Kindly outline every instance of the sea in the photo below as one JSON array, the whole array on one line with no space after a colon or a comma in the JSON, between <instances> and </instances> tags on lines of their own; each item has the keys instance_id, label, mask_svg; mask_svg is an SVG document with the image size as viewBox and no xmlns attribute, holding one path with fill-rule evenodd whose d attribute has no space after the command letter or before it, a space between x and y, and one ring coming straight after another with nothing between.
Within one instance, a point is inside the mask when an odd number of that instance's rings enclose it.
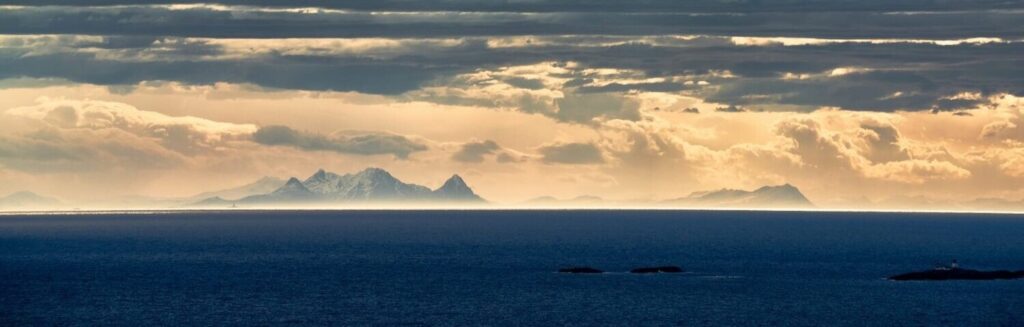
<instances>
[{"instance_id":1,"label":"sea","mask_svg":"<svg viewBox=\"0 0 1024 327\"><path fill-rule=\"evenodd\" d=\"M996 281L889 282L886 276L925 269L957 259L963 268L1024 270L1024 216L991 214L740 211L560 210L235 211L145 212L0 216L0 326L251 326L280 325L313 326L961 326L1024 326L1024 280ZM641 275L626 273L634 267L678 264L686 273ZM559 267L590 266L608 273L589 275L558 274Z\"/></svg>"}]
</instances>

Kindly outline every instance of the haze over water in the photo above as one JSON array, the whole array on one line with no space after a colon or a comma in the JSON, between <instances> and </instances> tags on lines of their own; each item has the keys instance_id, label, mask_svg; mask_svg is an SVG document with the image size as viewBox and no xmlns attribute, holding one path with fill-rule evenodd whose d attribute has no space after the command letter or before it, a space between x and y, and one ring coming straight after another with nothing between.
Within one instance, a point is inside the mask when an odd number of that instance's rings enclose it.
<instances>
[{"instance_id":1,"label":"haze over water","mask_svg":"<svg viewBox=\"0 0 1024 327\"><path fill-rule=\"evenodd\" d=\"M103 325L180 324L417 325L541 324L614 325L765 325L788 326L835 325L958 325L1005 326L1024 325L1024 281L941 282L891 282L884 277L958 259L966 267L982 269L1024 269L1024 218L1010 215L875 213L682 211L239 211L142 214L22 216L0 216L0 325L99 324ZM633 275L619 272L648 265L680 265L689 271L680 275ZM588 265L612 272L599 275L562 275L553 271L570 265Z\"/></svg>"}]
</instances>

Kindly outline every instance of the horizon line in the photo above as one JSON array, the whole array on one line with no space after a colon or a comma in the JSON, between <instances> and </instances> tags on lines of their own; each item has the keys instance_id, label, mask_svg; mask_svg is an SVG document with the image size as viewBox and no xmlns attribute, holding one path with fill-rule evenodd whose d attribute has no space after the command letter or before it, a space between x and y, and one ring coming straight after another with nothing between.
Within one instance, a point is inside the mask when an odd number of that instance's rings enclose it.
<instances>
[{"instance_id":1,"label":"horizon line","mask_svg":"<svg viewBox=\"0 0 1024 327\"><path fill-rule=\"evenodd\" d=\"M33 210L0 211L0 216L92 215L113 214L148 214L197 213L207 212L216 213L239 212L296 211L336 212L399 211L650 211L711 212L724 211L751 212L850 213L895 213L918 214L968 214L1024 216L1024 211L976 210L927 210L905 209L864 209L842 208L721 208L699 207L506 207L489 207L485 206L475 207L468 206L462 207L381 207L365 206L363 207L297 207L293 208L279 207L237 208L150 208L134 209L128 208Z\"/></svg>"}]
</instances>

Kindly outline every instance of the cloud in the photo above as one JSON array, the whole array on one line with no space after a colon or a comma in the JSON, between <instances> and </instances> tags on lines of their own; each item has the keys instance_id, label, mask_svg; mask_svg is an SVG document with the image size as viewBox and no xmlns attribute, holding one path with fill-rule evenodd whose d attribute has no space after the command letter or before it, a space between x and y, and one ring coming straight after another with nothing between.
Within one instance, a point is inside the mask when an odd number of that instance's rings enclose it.
<instances>
[{"instance_id":1,"label":"cloud","mask_svg":"<svg viewBox=\"0 0 1024 327\"><path fill-rule=\"evenodd\" d=\"M678 92L680 91L694 89L695 87L681 83L673 82L651 82L629 83L614 82L598 86L586 85L581 86L577 91L581 93L597 93L620 92L638 91L661 92Z\"/></svg>"},{"instance_id":2,"label":"cloud","mask_svg":"<svg viewBox=\"0 0 1024 327\"><path fill-rule=\"evenodd\" d=\"M697 185L698 177L711 177L707 172L709 157L712 153L704 147L692 145L680 136L687 132L686 128L655 116L645 116L641 119L633 121L620 119L603 122L602 129L598 143L606 155L608 164L602 167L602 172L615 179L619 186L633 191L636 197L661 198L669 194L678 194Z\"/></svg>"},{"instance_id":3,"label":"cloud","mask_svg":"<svg viewBox=\"0 0 1024 327\"><path fill-rule=\"evenodd\" d=\"M146 81L161 80L177 81L182 83L210 85L219 82L248 83L271 88L310 90L354 91L376 94L395 94L415 89L423 82L435 78L434 68L383 64L367 62L332 63L328 62L315 63L283 62L289 60L271 58L260 61L217 62L213 61L175 61L129 62L101 59L79 54L55 54L49 55L13 58L0 56L0 62L10 65L0 70L0 78L20 77L63 78L73 81L107 85L135 84Z\"/></svg>"},{"instance_id":4,"label":"cloud","mask_svg":"<svg viewBox=\"0 0 1024 327\"><path fill-rule=\"evenodd\" d=\"M980 138L998 138L1005 137L1011 134L1018 129L1017 124L1011 121L1006 120L1002 121L998 121L990 123L984 126L981 132Z\"/></svg>"},{"instance_id":5,"label":"cloud","mask_svg":"<svg viewBox=\"0 0 1024 327\"><path fill-rule=\"evenodd\" d=\"M0 136L0 165L24 171L42 173L65 172L81 172L111 170L166 169L181 167L188 159L181 154L159 146L150 140L119 130L74 130L44 129L31 133Z\"/></svg>"},{"instance_id":6,"label":"cloud","mask_svg":"<svg viewBox=\"0 0 1024 327\"><path fill-rule=\"evenodd\" d=\"M481 141L473 141L462 144L456 152L452 154L451 159L457 162L468 163L480 163L493 156L495 162L500 163L522 163L536 158L535 155L526 154L507 148L502 147L496 142L492 140L485 140Z\"/></svg>"},{"instance_id":7,"label":"cloud","mask_svg":"<svg viewBox=\"0 0 1024 327\"><path fill-rule=\"evenodd\" d=\"M944 100L949 96L980 86L965 86L961 89L943 83L931 72L890 72L872 71L861 73L851 73L832 77L801 80L797 79L757 78L741 80L724 86L709 96L709 101L743 105L776 104L818 107L834 107L852 110L889 112L899 110L919 111L928 110L951 110L974 107L985 102L985 99L965 99L954 101ZM956 74L967 74L964 70Z\"/></svg>"},{"instance_id":8,"label":"cloud","mask_svg":"<svg viewBox=\"0 0 1024 327\"><path fill-rule=\"evenodd\" d=\"M524 162L529 159L529 156L509 151L499 153L496 157L496 161L499 163L517 163Z\"/></svg>"},{"instance_id":9,"label":"cloud","mask_svg":"<svg viewBox=\"0 0 1024 327\"><path fill-rule=\"evenodd\" d=\"M861 138L866 143L863 152L865 158L875 163L886 163L886 162L907 160L911 158L910 154L900 143L901 135L894 125L876 122L869 122L861 125Z\"/></svg>"},{"instance_id":10,"label":"cloud","mask_svg":"<svg viewBox=\"0 0 1024 327\"><path fill-rule=\"evenodd\" d=\"M460 170L490 179L482 187L489 194L511 194L512 199L536 194L536 181L552 180L551 192L563 196L580 192L597 193L613 198L668 198L696 191L723 188L752 188L767 184L794 183L817 202L865 196L873 199L894 194L997 196L1012 195L1022 181L1020 136L1011 128L990 138L978 137L993 122L1019 122L1019 100L1007 95L997 108L971 109L972 116L962 117L946 113L875 113L825 109L809 113L769 112L717 113L715 104L680 95L667 94L623 95L639 101L640 108L666 107L660 111L641 110L639 119L599 119L589 124L567 124L514 112L438 107L431 104L395 102L381 98L370 104L356 104L334 94L247 89L244 93L233 87L194 87L175 84L141 85L131 94L110 94L99 86L57 86L40 89L0 89L0 97L13 103L28 102L42 94L74 94L148 104L149 109L205 114L235 121L277 121L268 108L319 112L318 108L343 107L350 111L332 111L302 119L288 119L288 135L274 139L302 145L266 146L252 141L259 126L154 113L118 102L50 100L11 110L0 121L0 168L10 172L31 174L32 180L72 176L91 176L94 188L100 176L123 181L128 174L141 183L163 184L172 178L194 189L199 181L242 170L246 171L223 183L236 183L271 172L285 176L332 163L348 170L374 165L439 176ZM395 160L393 153L371 156L339 152L324 143L375 132L351 132L318 135L300 130L339 123L338 117L353 121L343 128L359 128L368 120L391 116L399 110L447 124L474 117L475 130L449 129L455 125L415 126L386 119L382 125L398 134L474 140L452 146L440 145L408 154L417 160ZM540 148L581 143L598 154L590 164L558 164ZM469 150L479 144L482 164L464 165L454 157L465 146ZM679 110L694 106L705 112L700 115L683 114ZM410 141L424 146L434 144L426 139L405 136ZM518 153L503 144L532 149L529 154ZM400 107L384 113L365 108ZM570 180L576 174L587 174L595 178ZM502 121L475 120L485 115ZM366 118L355 118L347 113L360 112ZM223 108L245 108L229 112L215 111ZM547 77L528 77L549 84ZM58 181L43 181L38 184L57 185ZM538 121L549 125L536 130ZM181 111L179 103L193 106ZM553 138L562 142L544 144Z\"/></svg>"},{"instance_id":11,"label":"cloud","mask_svg":"<svg viewBox=\"0 0 1024 327\"><path fill-rule=\"evenodd\" d=\"M816 120L806 119L782 121L777 126L777 132L793 141L788 150L797 156L804 169L811 169L811 175L829 174L834 176L845 174L847 179L860 177L888 182L911 184L922 184L927 182L965 179L973 175L970 171L948 160L953 160L943 148L937 157L932 149L911 149L906 146L899 131L891 124L880 119L868 116L844 115L843 120L848 124L853 124L853 128L832 132L828 131Z\"/></svg>"},{"instance_id":12,"label":"cloud","mask_svg":"<svg viewBox=\"0 0 1024 327\"><path fill-rule=\"evenodd\" d=\"M427 146L400 135L376 132L358 132L346 131L327 136L298 131L286 126L273 125L260 127L251 137L254 142L265 145L278 146L288 146L300 149L314 151L330 151L347 154L366 155L374 155L389 154L399 159L407 159L410 154L427 150Z\"/></svg>"},{"instance_id":13,"label":"cloud","mask_svg":"<svg viewBox=\"0 0 1024 327\"><path fill-rule=\"evenodd\" d=\"M599 164L605 161L601 150L595 145L591 143L555 143L542 146L536 150L542 155L542 161L546 163L559 164Z\"/></svg>"},{"instance_id":14,"label":"cloud","mask_svg":"<svg viewBox=\"0 0 1024 327\"><path fill-rule=\"evenodd\" d=\"M267 88L324 91L353 91L435 103L510 108L550 116L561 120L590 123L593 118L637 119L636 109L630 102L631 95L647 93L684 94L720 104L779 110L810 111L825 107L864 111L956 111L990 103L989 95L1003 93L1024 94L1018 76L1024 73L1017 54L1024 49L1024 42L958 43L943 45L905 40L900 42L834 43L824 41L792 46L740 46L729 42L729 37L675 35L635 36L557 36L459 37L423 39L396 38L234 39L149 36L9 35L0 37L0 78L27 78L54 79L117 86L157 80L206 85L222 82L251 84ZM580 109L579 102L592 109ZM537 42L515 41L523 38Z\"/></svg>"},{"instance_id":15,"label":"cloud","mask_svg":"<svg viewBox=\"0 0 1024 327\"><path fill-rule=\"evenodd\" d=\"M459 162L476 163L482 162L485 156L493 154L501 148L497 143L491 140L469 142L462 145L459 151L452 155L452 159Z\"/></svg>"},{"instance_id":16,"label":"cloud","mask_svg":"<svg viewBox=\"0 0 1024 327\"><path fill-rule=\"evenodd\" d=\"M591 122L594 118L636 120L640 118L639 106L639 102L633 99L616 94L602 93L595 93L591 94L569 94L562 98L554 100L559 110L553 115L559 119L565 121L583 123Z\"/></svg>"},{"instance_id":17,"label":"cloud","mask_svg":"<svg viewBox=\"0 0 1024 327\"><path fill-rule=\"evenodd\" d=\"M148 111L140 110L133 106L122 103L99 101L55 100L43 99L41 103L33 106L14 108L5 111L6 115L30 119L41 122L57 130L82 130L101 131L116 130L139 137L153 140L168 149L184 154L192 154L202 151L211 151L226 142L242 139L256 130L255 125L225 123L190 116L176 117Z\"/></svg>"},{"instance_id":18,"label":"cloud","mask_svg":"<svg viewBox=\"0 0 1024 327\"><path fill-rule=\"evenodd\" d=\"M782 121L776 125L776 133L790 140L788 150L800 158L801 164L813 169L832 170L839 172L843 170L851 170L863 164L858 160L862 158L856 154L850 143L840 136L831 135L821 127L817 121L807 118L802 119L793 119Z\"/></svg>"},{"instance_id":19,"label":"cloud","mask_svg":"<svg viewBox=\"0 0 1024 327\"><path fill-rule=\"evenodd\" d=\"M920 184L930 181L942 181L968 178L972 174L967 170L957 166L949 162L917 160L906 160L904 161L887 162L879 165L870 166L865 172L868 177L897 182L915 184Z\"/></svg>"},{"instance_id":20,"label":"cloud","mask_svg":"<svg viewBox=\"0 0 1024 327\"><path fill-rule=\"evenodd\" d=\"M716 112L731 113L737 113L746 112L747 110L739 106L735 105L731 105L723 107L719 107L715 109Z\"/></svg>"},{"instance_id":21,"label":"cloud","mask_svg":"<svg viewBox=\"0 0 1024 327\"><path fill-rule=\"evenodd\" d=\"M197 157L219 152L231 143L243 140L257 128L252 125L224 123L193 117L176 117L140 110L130 105L114 102L41 99L36 105L9 109L1 115L5 121L4 133L0 133L0 164L21 170L53 172L68 171L99 171L123 169L168 169L186 165Z\"/></svg>"},{"instance_id":22,"label":"cloud","mask_svg":"<svg viewBox=\"0 0 1024 327\"><path fill-rule=\"evenodd\" d=\"M406 94L411 99L449 104L468 105L512 109L530 113L542 114L560 121L583 124L592 124L597 120L620 119L635 120L640 118L640 103L632 97L620 93L608 92L580 92L577 87L564 88L563 85L582 76L600 76L606 80L622 79L632 75L643 74L636 71L622 71L614 69L591 70L568 63L541 62L529 65L502 67L494 70L482 69L436 81L432 85ZM531 82L525 86L516 78L528 78Z\"/></svg>"},{"instance_id":23,"label":"cloud","mask_svg":"<svg viewBox=\"0 0 1024 327\"><path fill-rule=\"evenodd\" d=\"M999 166L1001 172L1011 177L1020 178L1024 178L1024 148L1018 148L1013 150L1005 151L1000 161L1003 162Z\"/></svg>"}]
</instances>

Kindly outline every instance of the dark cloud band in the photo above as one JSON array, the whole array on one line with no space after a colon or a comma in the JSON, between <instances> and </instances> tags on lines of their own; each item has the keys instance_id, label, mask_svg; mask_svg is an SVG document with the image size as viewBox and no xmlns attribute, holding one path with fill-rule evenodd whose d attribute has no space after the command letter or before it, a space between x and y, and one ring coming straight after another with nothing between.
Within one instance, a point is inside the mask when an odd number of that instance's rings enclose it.
<instances>
[{"instance_id":1,"label":"dark cloud band","mask_svg":"<svg viewBox=\"0 0 1024 327\"><path fill-rule=\"evenodd\" d=\"M955 95L967 92L985 95L1003 93L1024 94L1024 42L965 42L948 45L914 42L821 42L795 46L734 44L729 38L693 37L535 37L535 42L517 46L497 46L503 39L469 38L430 41L403 39L369 40L389 46L378 51L359 48L366 40L335 39L339 44L288 45L261 51L250 50L247 46L224 47L229 40L137 37L10 36L0 40L0 79L27 78L59 79L103 85L131 85L146 81L174 81L187 84L244 83L268 88L325 91L351 91L399 96L426 87L461 87L451 77L470 72L546 62L578 64L561 86L544 85L540 80L517 77L485 82L507 84L510 89L535 90L554 87L568 91L566 98L553 102L521 102L522 111L546 113L564 121L587 122L597 116L628 119L639 118L636 105L613 96L635 91L682 93L729 105L739 105L752 109L775 104L798 106L811 110L824 106L855 110L887 111L902 110L954 110L977 105L985 99L954 99ZM585 68L607 68L634 71L643 78L660 78L656 81L624 82L584 72ZM468 99L431 96L410 99L447 103L490 106L494 104ZM272 40L239 40L254 44L279 42ZM597 101L573 101L582 99L604 99ZM559 110L545 108L555 105Z\"/></svg>"},{"instance_id":2,"label":"dark cloud band","mask_svg":"<svg viewBox=\"0 0 1024 327\"><path fill-rule=\"evenodd\" d=\"M910 38L943 39L978 37L1022 38L1024 22L1024 4L1009 4L1009 10L985 10L983 6L975 6L969 11L937 11L906 13L892 13L883 4L874 10L841 10L844 6L829 7L822 1L819 10L798 10L770 9L724 12L720 10L688 11L683 9L625 13L612 7L605 11L451 11L391 11L275 10L253 6L219 7L202 6L184 7L142 5L95 7L59 6L6 7L0 10L0 34L68 34L256 38L345 37L443 37L541 35L642 35L691 34L729 36L767 36L853 38ZM965 7L965 2L957 2L952 8ZM734 8L723 4L721 8Z\"/></svg>"}]
</instances>

